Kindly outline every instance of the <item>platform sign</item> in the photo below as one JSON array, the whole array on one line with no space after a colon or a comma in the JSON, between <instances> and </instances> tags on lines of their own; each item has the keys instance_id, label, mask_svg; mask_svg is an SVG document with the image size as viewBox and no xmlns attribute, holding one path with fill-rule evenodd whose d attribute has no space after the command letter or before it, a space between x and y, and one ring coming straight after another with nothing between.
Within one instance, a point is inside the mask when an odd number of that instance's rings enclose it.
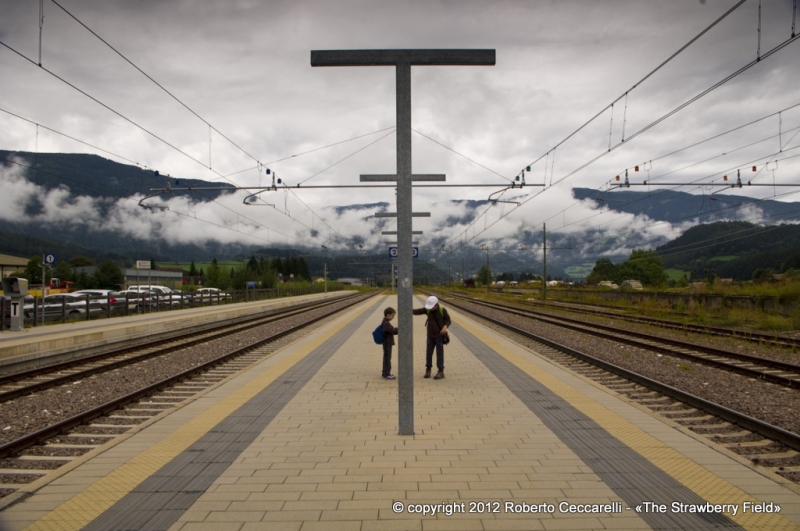
<instances>
[{"instance_id":1,"label":"platform sign","mask_svg":"<svg viewBox=\"0 0 800 531\"><path fill-rule=\"evenodd\" d=\"M51 266L55 264L56 262L56 255L55 255L51 253L45 253L43 256L43 260L45 265Z\"/></svg>"},{"instance_id":2,"label":"platform sign","mask_svg":"<svg viewBox=\"0 0 800 531\"><path fill-rule=\"evenodd\" d=\"M398 257L398 250L397 246L390 246L389 249L389 255L391 259L397 259ZM418 258L419 254L419 247L412 247L412 258Z\"/></svg>"},{"instance_id":3,"label":"platform sign","mask_svg":"<svg viewBox=\"0 0 800 531\"><path fill-rule=\"evenodd\" d=\"M136 263L136 269L141 270L150 270L151 268L151 262L148 260L137 260Z\"/></svg>"}]
</instances>

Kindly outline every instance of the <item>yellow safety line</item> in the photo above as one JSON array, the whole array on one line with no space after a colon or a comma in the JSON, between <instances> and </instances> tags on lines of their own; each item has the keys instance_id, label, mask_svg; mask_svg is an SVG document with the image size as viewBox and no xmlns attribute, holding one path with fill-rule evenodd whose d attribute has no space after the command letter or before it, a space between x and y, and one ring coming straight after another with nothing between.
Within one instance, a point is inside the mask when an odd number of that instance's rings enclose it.
<instances>
[{"instance_id":1,"label":"yellow safety line","mask_svg":"<svg viewBox=\"0 0 800 531\"><path fill-rule=\"evenodd\" d=\"M745 529L763 530L798 529L798 525L779 514L771 513L742 513L743 501L761 502L755 498L710 471L589 397L515 353L480 327L471 327L470 333L512 363L593 420L612 435L711 504L737 504L740 510L736 516L726 513L728 517Z\"/></svg>"},{"instance_id":2,"label":"yellow safety line","mask_svg":"<svg viewBox=\"0 0 800 531\"><path fill-rule=\"evenodd\" d=\"M370 305L363 306L326 331L218 403L202 413L149 449L136 456L38 520L27 527L24 531L78 531L103 513L144 481L202 437L211 429L251 399L303 358L328 340L367 309Z\"/></svg>"}]
</instances>

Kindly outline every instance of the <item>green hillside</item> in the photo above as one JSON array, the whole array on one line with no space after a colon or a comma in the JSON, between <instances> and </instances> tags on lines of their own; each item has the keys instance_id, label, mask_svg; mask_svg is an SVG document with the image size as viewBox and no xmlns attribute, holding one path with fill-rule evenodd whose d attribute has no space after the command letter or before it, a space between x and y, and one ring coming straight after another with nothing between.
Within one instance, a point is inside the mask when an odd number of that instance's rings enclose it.
<instances>
[{"instance_id":1,"label":"green hillside","mask_svg":"<svg viewBox=\"0 0 800 531\"><path fill-rule=\"evenodd\" d=\"M763 226L741 221L719 222L692 227L681 236L657 249L658 254L662 256L666 268L689 271L697 278L702 278L713 272L716 276L733 278L739 280L749 280L756 269L771 269L776 272L782 272L790 268L800 269L800 225Z\"/></svg>"}]
</instances>

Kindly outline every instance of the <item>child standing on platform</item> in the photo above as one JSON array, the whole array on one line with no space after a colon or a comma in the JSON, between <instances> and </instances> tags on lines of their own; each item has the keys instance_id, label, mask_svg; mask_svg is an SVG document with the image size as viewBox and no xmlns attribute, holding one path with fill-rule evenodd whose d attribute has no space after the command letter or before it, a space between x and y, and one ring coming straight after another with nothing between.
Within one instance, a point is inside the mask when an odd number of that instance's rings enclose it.
<instances>
[{"instance_id":1,"label":"child standing on platform","mask_svg":"<svg viewBox=\"0 0 800 531\"><path fill-rule=\"evenodd\" d=\"M391 366L392 348L394 344L394 335L398 335L398 328L393 326L391 322L394 318L396 314L395 310L388 306L384 311L384 318L382 323L383 345L383 364L382 377L385 379L396 379L395 375L391 374Z\"/></svg>"}]
</instances>

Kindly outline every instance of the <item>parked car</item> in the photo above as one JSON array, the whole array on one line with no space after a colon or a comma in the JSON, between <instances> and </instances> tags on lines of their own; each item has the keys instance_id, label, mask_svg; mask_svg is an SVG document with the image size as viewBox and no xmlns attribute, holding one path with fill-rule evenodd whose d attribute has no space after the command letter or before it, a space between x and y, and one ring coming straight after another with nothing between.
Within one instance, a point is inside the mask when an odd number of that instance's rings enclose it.
<instances>
[{"instance_id":1,"label":"parked car","mask_svg":"<svg viewBox=\"0 0 800 531\"><path fill-rule=\"evenodd\" d=\"M222 300L230 298L230 294L221 290L217 288L205 287L207 288L201 288L195 291L193 296L194 296L195 301L213 301Z\"/></svg>"},{"instance_id":2,"label":"parked car","mask_svg":"<svg viewBox=\"0 0 800 531\"><path fill-rule=\"evenodd\" d=\"M87 311L87 294L63 293L65 294L55 294L46 296L43 302L38 309L40 320L43 310L45 319L57 319L64 315L71 316L86 315ZM88 311L90 315L100 314L104 312L104 307L94 301L89 297ZM33 318L34 314L34 307L33 298L31 297L30 302L26 296L26 302L24 306L25 318Z\"/></svg>"},{"instance_id":3,"label":"parked car","mask_svg":"<svg viewBox=\"0 0 800 531\"><path fill-rule=\"evenodd\" d=\"M190 302L191 296L172 289L165 286L152 285L148 286L141 285L139 286L130 286L129 290L147 294L147 298L152 300L154 304L157 299L160 306L180 306L182 300L184 305Z\"/></svg>"},{"instance_id":4,"label":"parked car","mask_svg":"<svg viewBox=\"0 0 800 531\"><path fill-rule=\"evenodd\" d=\"M116 290L98 289L86 289L77 291L71 293L87 295L91 298L92 303L98 304L107 309L108 304L111 304L112 311L124 311L125 307L125 293ZM128 296L129 301L128 305L130 309L135 309L138 301L138 293L136 297Z\"/></svg>"}]
</instances>

